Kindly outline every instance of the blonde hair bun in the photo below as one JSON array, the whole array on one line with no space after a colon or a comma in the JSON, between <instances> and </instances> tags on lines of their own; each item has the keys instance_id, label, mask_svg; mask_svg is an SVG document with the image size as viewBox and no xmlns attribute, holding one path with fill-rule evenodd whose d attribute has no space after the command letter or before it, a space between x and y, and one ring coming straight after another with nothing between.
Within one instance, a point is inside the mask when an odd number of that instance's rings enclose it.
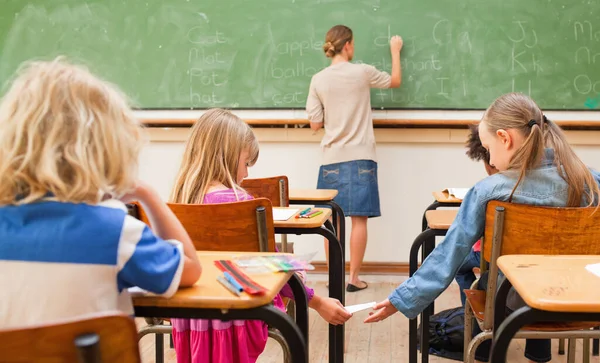
<instances>
[{"instance_id":1,"label":"blonde hair bun","mask_svg":"<svg viewBox=\"0 0 600 363\"><path fill-rule=\"evenodd\" d=\"M331 58L332 57L336 55L335 46L330 42L326 42L323 46L324 51L327 57Z\"/></svg>"}]
</instances>

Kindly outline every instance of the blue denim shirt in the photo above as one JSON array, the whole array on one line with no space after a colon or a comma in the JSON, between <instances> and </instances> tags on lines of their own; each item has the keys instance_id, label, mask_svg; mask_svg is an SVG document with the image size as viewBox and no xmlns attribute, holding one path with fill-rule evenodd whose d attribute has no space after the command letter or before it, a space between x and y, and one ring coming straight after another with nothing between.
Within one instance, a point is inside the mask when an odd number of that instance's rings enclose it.
<instances>
[{"instance_id":1,"label":"blue denim shirt","mask_svg":"<svg viewBox=\"0 0 600 363\"><path fill-rule=\"evenodd\" d=\"M518 178L518 171L507 171L490 176L482 180L469 190L465 197L454 222L449 229L443 242L436 247L413 276L404 282L389 295L390 302L401 312L409 318L414 318L439 296L452 282L459 268L476 242L484 233L485 215L487 203L493 200L508 201L511 192ZM561 207L566 205L568 198L568 186L566 182L558 173L557 168L553 165L554 153L552 149L546 149L544 160L538 168L528 171L513 196L513 202L524 204ZM600 174L592 171L596 181L600 183Z\"/></svg>"}]
</instances>

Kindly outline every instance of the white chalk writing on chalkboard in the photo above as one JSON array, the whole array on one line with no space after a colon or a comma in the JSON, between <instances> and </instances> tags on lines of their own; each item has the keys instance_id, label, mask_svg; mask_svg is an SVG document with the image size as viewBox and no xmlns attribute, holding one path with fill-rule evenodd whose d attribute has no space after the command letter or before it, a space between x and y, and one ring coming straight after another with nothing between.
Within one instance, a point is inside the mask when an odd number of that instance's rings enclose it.
<instances>
[{"instance_id":1,"label":"white chalk writing on chalkboard","mask_svg":"<svg viewBox=\"0 0 600 363\"><path fill-rule=\"evenodd\" d=\"M573 84L575 89L579 94L583 95L587 95L591 92L596 93L600 93L600 80L592 80L589 75L584 74L580 74L575 77Z\"/></svg>"}]
</instances>

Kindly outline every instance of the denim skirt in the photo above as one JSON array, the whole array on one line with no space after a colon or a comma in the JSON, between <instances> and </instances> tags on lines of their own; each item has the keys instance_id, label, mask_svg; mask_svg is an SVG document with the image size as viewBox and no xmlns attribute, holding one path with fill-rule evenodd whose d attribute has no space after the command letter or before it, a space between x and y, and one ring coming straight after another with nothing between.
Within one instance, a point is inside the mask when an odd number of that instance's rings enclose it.
<instances>
[{"instance_id":1,"label":"denim skirt","mask_svg":"<svg viewBox=\"0 0 600 363\"><path fill-rule=\"evenodd\" d=\"M377 163L371 160L355 160L353 161L324 165L320 167L317 186L317 189L336 189L338 193L334 200L342 209L346 216L356 216L377 217L381 216L379 194L378 190Z\"/></svg>"}]
</instances>

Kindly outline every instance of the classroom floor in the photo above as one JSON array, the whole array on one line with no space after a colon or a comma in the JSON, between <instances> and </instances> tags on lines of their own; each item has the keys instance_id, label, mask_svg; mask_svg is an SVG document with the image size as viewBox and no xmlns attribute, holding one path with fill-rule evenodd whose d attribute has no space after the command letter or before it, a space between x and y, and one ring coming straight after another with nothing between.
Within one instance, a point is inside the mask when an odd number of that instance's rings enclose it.
<instances>
[{"instance_id":1,"label":"classroom floor","mask_svg":"<svg viewBox=\"0 0 600 363\"><path fill-rule=\"evenodd\" d=\"M362 311L355 314L346 325L346 346L345 363L361 363L374 362L378 363L393 362L408 362L408 319L401 314L396 314L382 322L374 324L364 324L363 320L368 315L368 311ZM400 283L405 280L406 276L363 276L369 284L369 288L358 293L346 293L346 305L383 300ZM327 325L314 310L310 310L309 333L310 362L328 362L328 334ZM457 307L460 303L457 285L453 283L436 301L436 311ZM258 361L260 363L281 363L283 358L280 346L274 341L270 339L264 352ZM143 338L140 343L143 363L149 363L154 362L154 336L150 335ZM524 340L517 340L512 342L507 361L513 363L524 363L528 361L523 357ZM325 286L326 275L308 275L309 286L313 287L318 295L326 295L328 291ZM165 340L165 362L176 363L175 351L168 348L168 344ZM566 355L557 355L557 340L553 344L553 363L566 362ZM578 340L576 362L582 362L582 342ZM455 362L447 359L430 356L430 362ZM600 363L599 357L592 357L591 362ZM143 325L143 320L138 318L138 324Z\"/></svg>"}]
</instances>

